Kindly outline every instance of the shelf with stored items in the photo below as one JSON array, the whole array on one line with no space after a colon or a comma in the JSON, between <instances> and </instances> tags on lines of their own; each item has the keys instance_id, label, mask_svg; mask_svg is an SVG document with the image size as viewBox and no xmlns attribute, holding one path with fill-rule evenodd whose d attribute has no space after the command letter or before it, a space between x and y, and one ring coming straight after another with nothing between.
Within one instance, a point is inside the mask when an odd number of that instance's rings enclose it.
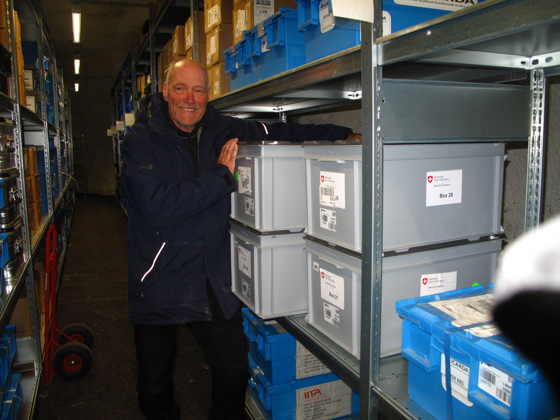
<instances>
[{"instance_id":1,"label":"shelf with stored items","mask_svg":"<svg viewBox=\"0 0 560 420\"><path fill-rule=\"evenodd\" d=\"M305 316L280 317L279 322L353 388L360 390L362 418L376 418L377 411L387 418L431 418L428 414L409 399L407 391L407 362L400 354L381 355L382 326L385 316L382 306L384 276L383 267L388 265L390 254L383 246L385 238L383 220L391 217L384 209L388 191L384 190L384 158L393 146L440 145L519 143L528 145L528 156L524 229L534 228L541 220L546 80L560 73L559 52L560 9L556 2L543 0L538 2L489 0L474 7L383 37L368 24L362 24L362 47L320 60L230 93L211 102L221 111L248 117L277 113L278 118L361 104L363 119L363 209L361 284L361 309L361 327L356 331L361 337L360 358L346 350L337 342L310 325ZM499 230L490 240L503 240ZM381 27L378 19L375 28Z\"/></svg>"},{"instance_id":2,"label":"shelf with stored items","mask_svg":"<svg viewBox=\"0 0 560 420\"><path fill-rule=\"evenodd\" d=\"M2 176L16 179L9 196L11 201L5 200L2 207L2 255L8 259L2 267L2 281L0 301L0 330L6 333L6 325L15 325L13 348L15 355L10 359L8 372L16 374L17 382L17 405L1 408L21 418L33 418L36 398L42 390L41 380L43 368L44 330L44 271L42 251L47 230L53 223L68 231L68 216L73 210L73 188L70 183L71 167L71 134L68 93L53 49L49 42L41 11L35 3L30 1L7 1L2 3L2 22L6 22L1 41L10 54L11 72L0 96L0 115L2 119ZM66 243L60 242L60 258L64 259ZM61 221L60 214L64 214L65 222ZM14 240L16 232L20 235Z\"/></svg>"}]
</instances>

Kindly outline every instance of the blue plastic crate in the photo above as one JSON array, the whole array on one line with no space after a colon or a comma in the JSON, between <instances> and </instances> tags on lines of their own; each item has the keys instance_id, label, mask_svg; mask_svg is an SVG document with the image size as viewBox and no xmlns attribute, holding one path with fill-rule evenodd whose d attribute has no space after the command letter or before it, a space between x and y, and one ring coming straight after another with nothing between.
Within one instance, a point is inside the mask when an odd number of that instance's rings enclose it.
<instances>
[{"instance_id":1,"label":"blue plastic crate","mask_svg":"<svg viewBox=\"0 0 560 420\"><path fill-rule=\"evenodd\" d=\"M359 21L332 16L332 6L330 0L297 0L298 8L298 30L305 32L305 52L306 62L311 62L319 59L359 45L361 45L361 34ZM330 13L326 12L330 9Z\"/></svg>"},{"instance_id":2,"label":"blue plastic crate","mask_svg":"<svg viewBox=\"0 0 560 420\"><path fill-rule=\"evenodd\" d=\"M11 206L15 203L17 199L17 195L14 194L17 192L17 185L18 175L14 173L14 174L8 176L4 176L0 177L0 210Z\"/></svg>"},{"instance_id":3,"label":"blue plastic crate","mask_svg":"<svg viewBox=\"0 0 560 420\"><path fill-rule=\"evenodd\" d=\"M323 364L291 335L274 321L263 321L247 308L242 309L245 333L249 341L249 353L257 367L272 385L279 385L299 379L325 374L331 371Z\"/></svg>"},{"instance_id":4,"label":"blue plastic crate","mask_svg":"<svg viewBox=\"0 0 560 420\"><path fill-rule=\"evenodd\" d=\"M23 253L22 226L21 224L17 224L13 231L4 233L0 233L0 268L4 268L19 255Z\"/></svg>"},{"instance_id":5,"label":"blue plastic crate","mask_svg":"<svg viewBox=\"0 0 560 420\"><path fill-rule=\"evenodd\" d=\"M21 374L12 374L10 377L10 381L9 386L4 396L4 398L1 404L2 404L0 420L14 420L18 418L18 414L20 410L23 398L22 392L21 381Z\"/></svg>"},{"instance_id":6,"label":"blue plastic crate","mask_svg":"<svg viewBox=\"0 0 560 420\"><path fill-rule=\"evenodd\" d=\"M253 58L255 81L260 81L305 64L305 57L304 34L297 30L297 10L281 8L279 12L268 18L256 27L246 33L246 38L248 45L247 58Z\"/></svg>"},{"instance_id":7,"label":"blue plastic crate","mask_svg":"<svg viewBox=\"0 0 560 420\"><path fill-rule=\"evenodd\" d=\"M249 382L249 388L251 397L267 420L282 420L305 419L323 420L340 419L359 412L359 399L358 394L340 380L335 374L331 373L290 382L286 384L274 386L268 382L265 376L258 372L251 375Z\"/></svg>"},{"instance_id":8,"label":"blue plastic crate","mask_svg":"<svg viewBox=\"0 0 560 420\"><path fill-rule=\"evenodd\" d=\"M16 325L12 324L7 324L4 328L1 339L2 341L8 344L9 348L9 362L12 363L14 362L17 351L16 329Z\"/></svg>"},{"instance_id":9,"label":"blue plastic crate","mask_svg":"<svg viewBox=\"0 0 560 420\"><path fill-rule=\"evenodd\" d=\"M229 75L231 84L230 85L232 91L242 88L255 82L255 78L253 70L253 64L252 60L246 58L246 47L247 41L244 39L224 51L225 61L225 72Z\"/></svg>"},{"instance_id":10,"label":"blue plastic crate","mask_svg":"<svg viewBox=\"0 0 560 420\"><path fill-rule=\"evenodd\" d=\"M396 303L397 312L403 319L403 335L402 354L409 361L408 390L411 399L436 419L456 418L497 419L549 419L557 416L559 412L548 384L535 365L525 360L501 334L494 335L493 324L483 321L458 319L434 306L431 302L445 302L448 308L454 298L461 305L489 313L492 301L485 299L492 294L492 287L479 286L445 293L404 300ZM473 324L480 331L485 328L487 337L481 336L472 329ZM444 374L451 370L451 376ZM450 384L453 393L448 392Z\"/></svg>"}]
</instances>

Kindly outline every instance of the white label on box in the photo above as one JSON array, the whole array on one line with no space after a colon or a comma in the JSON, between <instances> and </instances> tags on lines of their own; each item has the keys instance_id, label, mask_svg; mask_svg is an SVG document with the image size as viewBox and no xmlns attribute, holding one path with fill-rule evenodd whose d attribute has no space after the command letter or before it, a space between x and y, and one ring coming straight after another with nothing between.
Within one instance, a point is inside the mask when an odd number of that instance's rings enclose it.
<instances>
[{"instance_id":1,"label":"white label on box","mask_svg":"<svg viewBox=\"0 0 560 420\"><path fill-rule=\"evenodd\" d=\"M238 266L240 271L248 277L251 278L252 274L251 273L251 252L241 246L238 246Z\"/></svg>"},{"instance_id":2,"label":"white label on box","mask_svg":"<svg viewBox=\"0 0 560 420\"><path fill-rule=\"evenodd\" d=\"M210 27L220 21L221 13L221 11L219 5L215 5L208 10L208 17L207 21L208 23L208 27Z\"/></svg>"},{"instance_id":3,"label":"white label on box","mask_svg":"<svg viewBox=\"0 0 560 420\"><path fill-rule=\"evenodd\" d=\"M242 279L241 284L241 289L242 295L246 297L251 301L253 301L251 286L246 280Z\"/></svg>"},{"instance_id":4,"label":"white label on box","mask_svg":"<svg viewBox=\"0 0 560 420\"><path fill-rule=\"evenodd\" d=\"M253 198L249 197L245 197L244 205L245 213L246 214L254 217L255 213L255 207L254 202L255 202Z\"/></svg>"},{"instance_id":5,"label":"white label on box","mask_svg":"<svg viewBox=\"0 0 560 420\"><path fill-rule=\"evenodd\" d=\"M243 194L252 195L251 180L252 180L251 167L247 167L239 166L238 169L238 193Z\"/></svg>"},{"instance_id":6,"label":"white label on box","mask_svg":"<svg viewBox=\"0 0 560 420\"><path fill-rule=\"evenodd\" d=\"M329 373L330 371L316 356L298 341L296 343L296 379L305 378L322 374Z\"/></svg>"},{"instance_id":7,"label":"white label on box","mask_svg":"<svg viewBox=\"0 0 560 420\"><path fill-rule=\"evenodd\" d=\"M382 36L388 35L392 33L391 13L384 11L382 13Z\"/></svg>"},{"instance_id":8,"label":"white label on box","mask_svg":"<svg viewBox=\"0 0 560 420\"><path fill-rule=\"evenodd\" d=\"M451 374L450 379L452 392L452 396L468 406L472 406L474 404L468 400L468 395L470 367L461 363L450 357L450 368ZM441 353L441 365L442 385L444 390L447 391L446 382L446 359L445 354Z\"/></svg>"},{"instance_id":9,"label":"white label on box","mask_svg":"<svg viewBox=\"0 0 560 420\"><path fill-rule=\"evenodd\" d=\"M330 0L321 0L319 6L319 10L320 28L322 33L328 32L330 30L334 28L335 24L335 18L332 9L332 5L330 4Z\"/></svg>"},{"instance_id":10,"label":"white label on box","mask_svg":"<svg viewBox=\"0 0 560 420\"><path fill-rule=\"evenodd\" d=\"M321 206L326 206L345 209L345 173L339 173L320 171L319 196Z\"/></svg>"},{"instance_id":11,"label":"white label on box","mask_svg":"<svg viewBox=\"0 0 560 420\"><path fill-rule=\"evenodd\" d=\"M321 298L335 305L344 311L344 278L340 276L321 268L320 271L321 283Z\"/></svg>"},{"instance_id":12,"label":"white label on box","mask_svg":"<svg viewBox=\"0 0 560 420\"><path fill-rule=\"evenodd\" d=\"M235 28L235 36L238 37L243 35L243 31L249 29L248 27L247 18L247 14L245 10L241 9L236 12L237 14L237 18Z\"/></svg>"},{"instance_id":13,"label":"white label on box","mask_svg":"<svg viewBox=\"0 0 560 420\"><path fill-rule=\"evenodd\" d=\"M267 52L271 50L267 47L267 45L266 36L262 36L260 37L261 43L260 41L261 47L261 54Z\"/></svg>"},{"instance_id":14,"label":"white label on box","mask_svg":"<svg viewBox=\"0 0 560 420\"><path fill-rule=\"evenodd\" d=\"M484 363L480 361L479 370L478 387L508 406L511 406L512 388L513 378L500 370Z\"/></svg>"},{"instance_id":15,"label":"white label on box","mask_svg":"<svg viewBox=\"0 0 560 420\"><path fill-rule=\"evenodd\" d=\"M309 387L302 388L297 390L296 401L296 420L326 420L341 417L351 414L351 402L352 392L349 386L340 380L324 383Z\"/></svg>"},{"instance_id":16,"label":"white label on box","mask_svg":"<svg viewBox=\"0 0 560 420\"><path fill-rule=\"evenodd\" d=\"M256 0L254 7L254 26L262 22L274 14L274 0Z\"/></svg>"},{"instance_id":17,"label":"white label on box","mask_svg":"<svg viewBox=\"0 0 560 420\"><path fill-rule=\"evenodd\" d=\"M336 211L322 208L320 208L320 227L331 231L336 232Z\"/></svg>"},{"instance_id":18,"label":"white label on box","mask_svg":"<svg viewBox=\"0 0 560 420\"><path fill-rule=\"evenodd\" d=\"M462 170L451 170L449 171L428 172L426 175L426 207L462 203Z\"/></svg>"},{"instance_id":19,"label":"white label on box","mask_svg":"<svg viewBox=\"0 0 560 420\"><path fill-rule=\"evenodd\" d=\"M432 294L456 290L457 280L457 270L452 272L442 273L422 274L420 282L420 296L432 295Z\"/></svg>"},{"instance_id":20,"label":"white label on box","mask_svg":"<svg viewBox=\"0 0 560 420\"><path fill-rule=\"evenodd\" d=\"M395 4L401 5L427 8L445 10L454 11L462 9L468 6L471 6L478 3L478 0L394 0Z\"/></svg>"},{"instance_id":21,"label":"white label on box","mask_svg":"<svg viewBox=\"0 0 560 420\"><path fill-rule=\"evenodd\" d=\"M340 327L340 311L337 307L326 302L323 302L323 310L324 320L329 323L336 327Z\"/></svg>"}]
</instances>

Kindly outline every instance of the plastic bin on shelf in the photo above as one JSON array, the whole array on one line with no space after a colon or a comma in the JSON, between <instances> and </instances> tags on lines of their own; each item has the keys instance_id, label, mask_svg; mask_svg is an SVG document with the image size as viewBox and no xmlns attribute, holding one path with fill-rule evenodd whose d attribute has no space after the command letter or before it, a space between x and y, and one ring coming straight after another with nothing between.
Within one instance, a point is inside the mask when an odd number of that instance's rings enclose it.
<instances>
[{"instance_id":1,"label":"plastic bin on shelf","mask_svg":"<svg viewBox=\"0 0 560 420\"><path fill-rule=\"evenodd\" d=\"M236 90L242 88L255 82L255 78L253 68L253 61L247 58L247 39L243 39L224 51L225 59L225 72L229 75L231 84L231 90Z\"/></svg>"},{"instance_id":2,"label":"plastic bin on shelf","mask_svg":"<svg viewBox=\"0 0 560 420\"><path fill-rule=\"evenodd\" d=\"M405 300L396 303L396 309L403 322L402 354L408 361L408 390L410 399L437 419L447 419L450 413L452 418L495 419L549 419L557 417L560 413L548 384L539 370L516 350L492 323L492 287L479 286L471 288ZM450 386L451 394L446 391Z\"/></svg>"},{"instance_id":3,"label":"plastic bin on shelf","mask_svg":"<svg viewBox=\"0 0 560 420\"><path fill-rule=\"evenodd\" d=\"M249 352L258 368L272 385L284 384L296 380L329 373L329 369L289 333L282 328L276 321L264 321L247 308L242 308L244 330L249 342Z\"/></svg>"},{"instance_id":4,"label":"plastic bin on shelf","mask_svg":"<svg viewBox=\"0 0 560 420\"><path fill-rule=\"evenodd\" d=\"M326 374L303 379L276 386L269 383L264 375L257 369L249 354L249 363L251 371L251 377L249 381L249 388L251 397L258 405L266 420L283 420L304 419L325 420L340 419L359 412L359 397L356 393L333 373Z\"/></svg>"},{"instance_id":5,"label":"plastic bin on shelf","mask_svg":"<svg viewBox=\"0 0 560 420\"><path fill-rule=\"evenodd\" d=\"M256 81L263 80L305 64L305 57L304 34L297 30L297 10L291 9L281 8L279 12L271 16L252 29L246 32L246 38L249 43L247 58L253 58L253 68Z\"/></svg>"},{"instance_id":6,"label":"plastic bin on shelf","mask_svg":"<svg viewBox=\"0 0 560 420\"><path fill-rule=\"evenodd\" d=\"M332 5L330 0L297 0L298 8L298 30L305 32L305 52L306 62L311 62L319 59L362 44L361 39L360 21L347 19L334 16L332 12Z\"/></svg>"}]
</instances>

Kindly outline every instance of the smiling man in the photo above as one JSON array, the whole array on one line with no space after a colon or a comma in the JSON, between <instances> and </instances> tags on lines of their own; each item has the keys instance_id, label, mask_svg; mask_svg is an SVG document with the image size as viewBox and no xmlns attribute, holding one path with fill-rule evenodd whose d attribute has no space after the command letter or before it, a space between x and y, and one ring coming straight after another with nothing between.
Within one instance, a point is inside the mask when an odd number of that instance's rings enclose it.
<instances>
[{"instance_id":1,"label":"smiling man","mask_svg":"<svg viewBox=\"0 0 560 420\"><path fill-rule=\"evenodd\" d=\"M208 74L205 69L193 60L181 60L171 64L162 92L143 99L137 121L126 135L121 148L123 164L121 179L128 216L129 315L134 328L137 364L137 387L140 410L147 419L180 419L180 407L174 396L174 366L177 326L187 324L201 348L212 375L212 404L209 408L209 420L245 419L244 400L248 376L247 353L240 310L241 304L231 289L229 233L230 195L237 187L233 173L237 151L237 141L286 140L300 142L306 140L360 138L348 128L333 125L267 124L220 115L209 102Z\"/></svg>"}]
</instances>

